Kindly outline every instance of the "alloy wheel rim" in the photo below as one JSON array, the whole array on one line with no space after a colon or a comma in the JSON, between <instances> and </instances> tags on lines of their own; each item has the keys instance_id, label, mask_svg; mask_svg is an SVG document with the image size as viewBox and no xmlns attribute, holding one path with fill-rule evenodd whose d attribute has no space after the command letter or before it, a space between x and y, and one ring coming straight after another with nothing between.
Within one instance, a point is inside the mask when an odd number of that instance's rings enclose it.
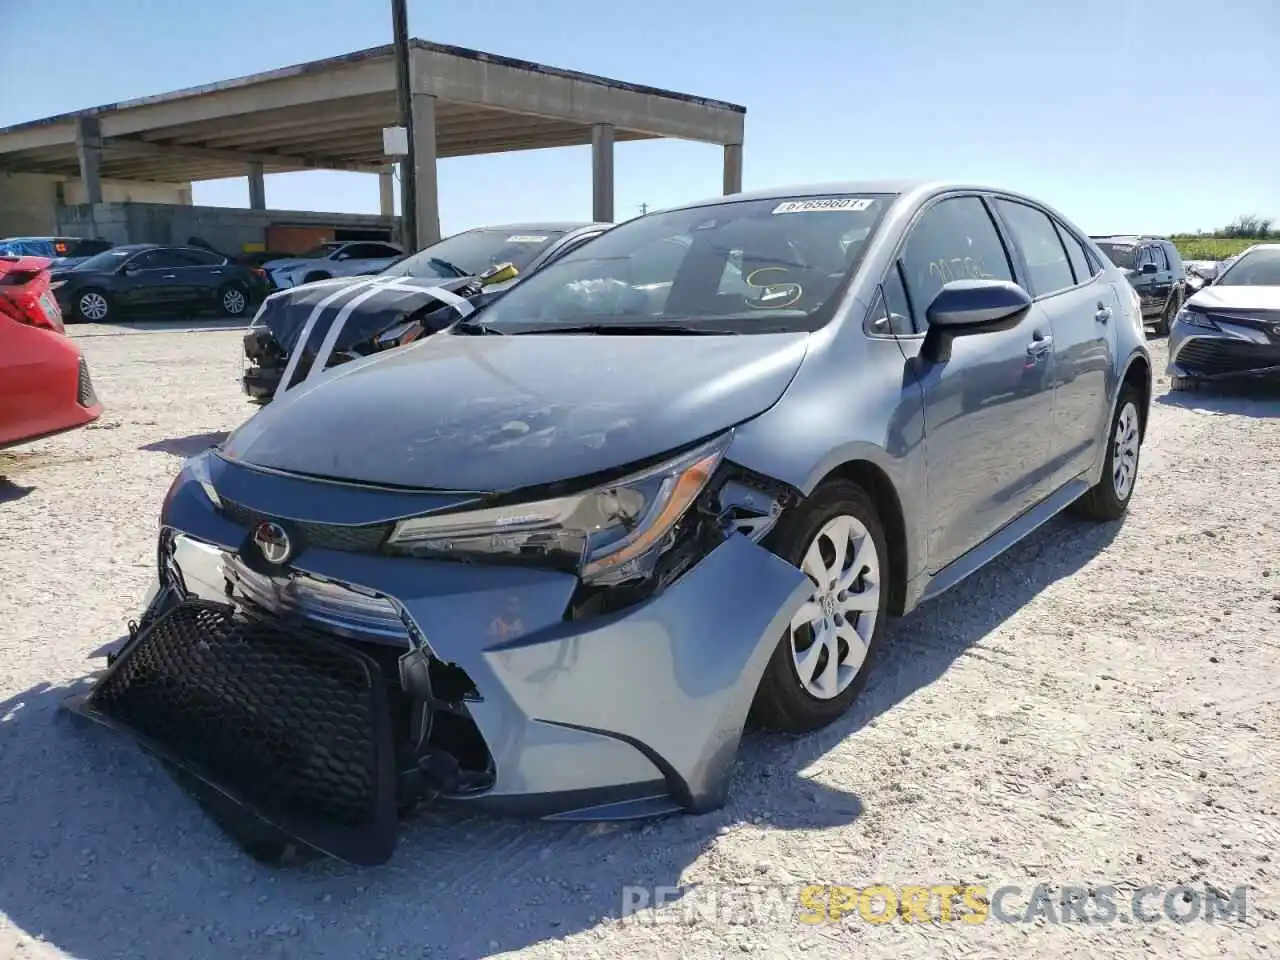
<instances>
[{"instance_id":1,"label":"alloy wheel rim","mask_svg":"<svg viewBox=\"0 0 1280 960\"><path fill-rule=\"evenodd\" d=\"M1137 410L1133 403L1129 402L1124 405L1118 418L1113 443L1113 488L1119 500L1126 500L1131 493L1136 479L1140 440L1139 420Z\"/></svg>"},{"instance_id":2,"label":"alloy wheel rim","mask_svg":"<svg viewBox=\"0 0 1280 960\"><path fill-rule=\"evenodd\" d=\"M102 295L95 293L90 293L81 297L79 306L81 313L89 320L101 320L107 315L108 307L105 299Z\"/></svg>"},{"instance_id":3,"label":"alloy wheel rim","mask_svg":"<svg viewBox=\"0 0 1280 960\"><path fill-rule=\"evenodd\" d=\"M811 541L800 567L814 584L814 591L792 618L788 633L794 666L804 690L820 701L833 699L848 689L863 668L878 617L880 604L880 560L874 540L864 524L850 515L840 515L828 521Z\"/></svg>"},{"instance_id":4,"label":"alloy wheel rim","mask_svg":"<svg viewBox=\"0 0 1280 960\"><path fill-rule=\"evenodd\" d=\"M245 300L244 296L240 291L232 289L226 292L223 299L224 307L229 313L237 314L243 311Z\"/></svg>"}]
</instances>

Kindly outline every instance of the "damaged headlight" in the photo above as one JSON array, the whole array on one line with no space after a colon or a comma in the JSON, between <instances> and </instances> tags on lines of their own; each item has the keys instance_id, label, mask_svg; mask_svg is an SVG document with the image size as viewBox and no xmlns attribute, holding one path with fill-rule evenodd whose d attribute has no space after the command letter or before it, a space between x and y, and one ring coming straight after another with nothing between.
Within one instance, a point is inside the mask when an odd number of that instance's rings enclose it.
<instances>
[{"instance_id":1,"label":"damaged headlight","mask_svg":"<svg viewBox=\"0 0 1280 960\"><path fill-rule=\"evenodd\" d=\"M183 482L193 481L197 483L214 508L220 510L222 503L212 481L208 459L213 455L211 449L186 459L172 482L164 498L163 512L167 512L167 508Z\"/></svg>"},{"instance_id":2,"label":"damaged headlight","mask_svg":"<svg viewBox=\"0 0 1280 960\"><path fill-rule=\"evenodd\" d=\"M397 525L388 542L393 547L414 555L484 560L525 560L577 571L584 581L622 581L647 574L677 523L705 487L722 459L731 435L727 434L659 465L580 494L536 502L404 520Z\"/></svg>"}]
</instances>

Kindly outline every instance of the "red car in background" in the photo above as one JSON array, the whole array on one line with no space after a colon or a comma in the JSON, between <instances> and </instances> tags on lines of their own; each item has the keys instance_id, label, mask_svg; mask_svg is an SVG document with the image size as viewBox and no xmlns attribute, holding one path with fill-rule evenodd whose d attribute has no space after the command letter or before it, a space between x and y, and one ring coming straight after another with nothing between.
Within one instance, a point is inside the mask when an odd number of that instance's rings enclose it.
<instances>
[{"instance_id":1,"label":"red car in background","mask_svg":"<svg viewBox=\"0 0 1280 960\"><path fill-rule=\"evenodd\" d=\"M0 448L80 427L98 418L103 411L91 383L88 368L77 345L65 335L61 314L50 286L50 259L36 257L0 256Z\"/></svg>"}]
</instances>

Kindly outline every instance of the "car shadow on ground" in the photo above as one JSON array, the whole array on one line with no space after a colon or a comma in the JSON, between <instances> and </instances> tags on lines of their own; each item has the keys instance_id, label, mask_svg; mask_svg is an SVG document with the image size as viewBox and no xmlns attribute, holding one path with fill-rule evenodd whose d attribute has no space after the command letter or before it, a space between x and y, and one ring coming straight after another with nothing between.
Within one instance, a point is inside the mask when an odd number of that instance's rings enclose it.
<instances>
[{"instance_id":1,"label":"car shadow on ground","mask_svg":"<svg viewBox=\"0 0 1280 960\"><path fill-rule=\"evenodd\" d=\"M11 502L21 499L35 490L35 486L26 486L19 484L4 476L0 476L0 503Z\"/></svg>"},{"instance_id":2,"label":"car shadow on ground","mask_svg":"<svg viewBox=\"0 0 1280 960\"><path fill-rule=\"evenodd\" d=\"M1157 399L1160 404L1213 414L1233 414L1261 418L1280 418L1280 376L1274 382L1244 382L1240 383L1202 384L1195 390L1162 393Z\"/></svg>"},{"instance_id":3,"label":"car shadow on ground","mask_svg":"<svg viewBox=\"0 0 1280 960\"><path fill-rule=\"evenodd\" d=\"M210 447L217 445L229 435L226 431L217 431L172 438L168 438L143 445L138 449L145 451L166 453L185 458L197 454Z\"/></svg>"},{"instance_id":4,"label":"car shadow on ground","mask_svg":"<svg viewBox=\"0 0 1280 960\"><path fill-rule=\"evenodd\" d=\"M623 914L624 887L680 887L683 872L727 829L748 822L763 830L816 830L855 822L863 810L857 783L824 786L803 773L831 750L911 695L934 682L974 645L1052 583L1075 573L1109 544L1121 526L1058 518L950 592L893 624L873 678L852 711L834 725L804 738L750 732L744 740L728 804L719 811L640 824L571 824L491 819L436 807L405 822L393 862L377 869L358 869L324 859L286 870L255 864L219 832L159 766L121 737L76 720L57 706L75 687L39 685L0 703L0 911L19 929L79 958L219 957L247 950L255 955L324 957L391 956L477 958L555 940ZM770 880L770 864L742 864L740 872L756 883ZM830 881L805 876L795 883Z\"/></svg>"}]
</instances>

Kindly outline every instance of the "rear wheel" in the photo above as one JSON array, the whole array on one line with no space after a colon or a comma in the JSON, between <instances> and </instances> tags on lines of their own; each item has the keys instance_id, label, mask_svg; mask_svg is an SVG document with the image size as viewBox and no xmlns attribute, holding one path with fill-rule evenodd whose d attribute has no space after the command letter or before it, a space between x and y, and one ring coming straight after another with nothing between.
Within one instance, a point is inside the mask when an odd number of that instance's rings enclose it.
<instances>
[{"instance_id":1,"label":"rear wheel","mask_svg":"<svg viewBox=\"0 0 1280 960\"><path fill-rule=\"evenodd\" d=\"M792 619L771 656L752 706L752 718L761 725L794 732L807 732L829 724L846 712L864 687L887 620L890 566L884 529L871 498L860 486L848 481L836 481L823 486L791 515L783 519L767 544L781 557L801 569L813 584L813 593Z\"/></svg>"},{"instance_id":2,"label":"rear wheel","mask_svg":"<svg viewBox=\"0 0 1280 960\"><path fill-rule=\"evenodd\" d=\"M75 314L81 320L87 322L104 322L112 316L112 305L106 293L97 289L91 288L83 291L79 294L75 302Z\"/></svg>"},{"instance_id":3,"label":"rear wheel","mask_svg":"<svg viewBox=\"0 0 1280 960\"><path fill-rule=\"evenodd\" d=\"M1126 511L1137 480L1142 437L1142 424L1138 406L1139 394L1133 386L1126 385L1121 392L1106 441L1107 451L1102 475L1098 483L1072 505L1076 513L1089 518L1102 521L1119 519Z\"/></svg>"},{"instance_id":4,"label":"rear wheel","mask_svg":"<svg viewBox=\"0 0 1280 960\"><path fill-rule=\"evenodd\" d=\"M244 315L249 307L249 299L245 289L235 284L227 284L220 289L218 295L218 302L222 310L226 315L236 317Z\"/></svg>"}]
</instances>

